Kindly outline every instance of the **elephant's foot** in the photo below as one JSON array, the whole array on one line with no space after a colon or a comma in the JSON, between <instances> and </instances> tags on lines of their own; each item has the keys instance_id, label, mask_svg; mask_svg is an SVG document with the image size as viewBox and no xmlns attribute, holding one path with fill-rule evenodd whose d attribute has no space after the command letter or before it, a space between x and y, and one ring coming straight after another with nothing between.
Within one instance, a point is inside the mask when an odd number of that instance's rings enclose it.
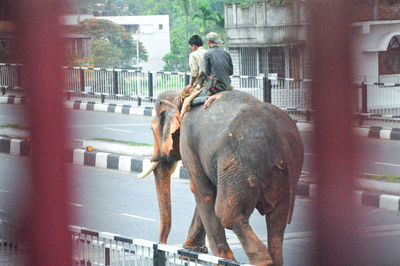
<instances>
[{"instance_id":1,"label":"elephant's foot","mask_svg":"<svg viewBox=\"0 0 400 266\"><path fill-rule=\"evenodd\" d=\"M272 259L264 259L266 260L261 260L251 261L252 264L256 266L273 266L275 265Z\"/></svg>"},{"instance_id":2,"label":"elephant's foot","mask_svg":"<svg viewBox=\"0 0 400 266\"><path fill-rule=\"evenodd\" d=\"M183 245L183 249L184 248L191 251L198 253L203 253L207 254L208 253L208 249L205 245L201 246L193 246ZM179 259L187 260L189 261L193 261L196 259L186 256L179 255Z\"/></svg>"},{"instance_id":3,"label":"elephant's foot","mask_svg":"<svg viewBox=\"0 0 400 266\"><path fill-rule=\"evenodd\" d=\"M208 249L205 245L201 246L192 246L184 245L183 248L199 253L203 253L207 254L208 253Z\"/></svg>"}]
</instances>

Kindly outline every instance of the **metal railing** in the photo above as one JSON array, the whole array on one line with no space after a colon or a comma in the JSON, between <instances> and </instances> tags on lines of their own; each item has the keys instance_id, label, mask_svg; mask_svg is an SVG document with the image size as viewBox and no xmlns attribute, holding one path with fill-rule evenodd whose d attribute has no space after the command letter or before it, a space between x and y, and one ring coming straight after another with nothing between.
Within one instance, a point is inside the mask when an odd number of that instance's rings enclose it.
<instances>
[{"instance_id":1,"label":"metal railing","mask_svg":"<svg viewBox=\"0 0 400 266\"><path fill-rule=\"evenodd\" d=\"M156 243L148 240L127 238L120 235L106 232L101 232L90 230L86 228L71 225L69 228L72 250L71 248L71 265L109 265L117 266L121 265L144 266L157 266L164 265L168 266L211 265L241 265L243 264L206 254L201 254L178 247ZM0 210L0 265L24 265L29 251L20 244L24 242L18 236L18 226L13 216L5 212Z\"/></svg>"},{"instance_id":2,"label":"metal railing","mask_svg":"<svg viewBox=\"0 0 400 266\"><path fill-rule=\"evenodd\" d=\"M22 87L22 73L21 68L22 70L22 65L18 64L8 64L0 63L0 84L1 86L12 87Z\"/></svg>"},{"instance_id":3,"label":"metal railing","mask_svg":"<svg viewBox=\"0 0 400 266\"><path fill-rule=\"evenodd\" d=\"M17 227L13 217L10 215L0 210L0 265L24 265L25 255L26 257L26 250L22 246L19 240Z\"/></svg>"},{"instance_id":4,"label":"metal railing","mask_svg":"<svg viewBox=\"0 0 400 266\"><path fill-rule=\"evenodd\" d=\"M156 72L150 71L146 72L133 70L77 67L61 67L64 79L64 89L71 95L89 97L102 97L104 102L104 97L131 100L137 100L139 104L143 101L153 101L162 92L168 90L181 91L190 79L190 73L174 72ZM231 78L234 89L244 91L262 101L269 102L281 108L305 110L306 111L312 110L311 103L311 79L272 78L264 76L245 76L233 75ZM400 114L400 84L384 83L362 83L354 86L352 103L354 112L388 115L395 115ZM23 65L15 64L0 64L0 83L3 95L6 89L15 87L20 88L23 82L21 69Z\"/></svg>"},{"instance_id":5,"label":"metal railing","mask_svg":"<svg viewBox=\"0 0 400 266\"><path fill-rule=\"evenodd\" d=\"M359 89L361 95L357 98L362 99L361 112L378 114L385 115L395 115L400 114L400 84L390 83L362 83Z\"/></svg>"},{"instance_id":6,"label":"metal railing","mask_svg":"<svg viewBox=\"0 0 400 266\"><path fill-rule=\"evenodd\" d=\"M68 93L76 95L90 95L99 97L104 94L108 97L123 97L127 99L145 99L154 100L162 92L168 90L180 91L189 83L190 77L190 73L174 72L146 72L133 70L77 67L62 67L62 71L64 79L64 88ZM263 76L243 76L233 75L231 78L234 89L244 91L252 95L262 101L271 102L275 105L280 107L310 109L311 95L310 84L310 80L292 79L269 79ZM16 83L16 79L21 81L20 75L11 75L10 73L17 73L17 65L7 64L2 65L7 70L0 72L0 85L12 87Z\"/></svg>"},{"instance_id":7,"label":"metal railing","mask_svg":"<svg viewBox=\"0 0 400 266\"><path fill-rule=\"evenodd\" d=\"M181 248L168 245L160 244L151 241L140 239L132 239L123 237L115 234L98 232L75 226L70 226L71 239L72 243L72 253L73 265L123 265L158 266L162 265L171 266L186 265L184 266L195 265L242 265L242 264L228 260L206 254L201 254Z\"/></svg>"}]
</instances>

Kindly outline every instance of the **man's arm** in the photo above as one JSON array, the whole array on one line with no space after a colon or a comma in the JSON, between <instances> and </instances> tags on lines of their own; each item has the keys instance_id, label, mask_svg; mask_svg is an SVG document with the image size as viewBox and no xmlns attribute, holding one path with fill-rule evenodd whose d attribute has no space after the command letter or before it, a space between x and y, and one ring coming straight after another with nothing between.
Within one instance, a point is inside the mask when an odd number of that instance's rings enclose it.
<instances>
[{"instance_id":1,"label":"man's arm","mask_svg":"<svg viewBox=\"0 0 400 266\"><path fill-rule=\"evenodd\" d=\"M211 65L210 58L211 60L209 52L206 52L204 55L205 72L205 73L207 77L208 76L211 74Z\"/></svg>"}]
</instances>

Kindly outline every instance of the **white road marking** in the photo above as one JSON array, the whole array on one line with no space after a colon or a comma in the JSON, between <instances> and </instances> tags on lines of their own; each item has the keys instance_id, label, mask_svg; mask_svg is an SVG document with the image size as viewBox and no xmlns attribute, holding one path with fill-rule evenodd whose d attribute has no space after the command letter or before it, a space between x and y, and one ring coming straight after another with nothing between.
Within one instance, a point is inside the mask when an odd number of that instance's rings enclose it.
<instances>
[{"instance_id":1,"label":"white road marking","mask_svg":"<svg viewBox=\"0 0 400 266\"><path fill-rule=\"evenodd\" d=\"M134 124L95 124L77 125L70 125L69 127L74 128L78 128L95 127L110 127L114 126L125 127L138 127L149 126L150 128L150 123L136 123Z\"/></svg>"},{"instance_id":2,"label":"white road marking","mask_svg":"<svg viewBox=\"0 0 400 266\"><path fill-rule=\"evenodd\" d=\"M133 218L144 220L155 222L159 222L159 221L154 219L143 217L130 214L125 213L121 213L121 215Z\"/></svg>"},{"instance_id":3,"label":"white road marking","mask_svg":"<svg viewBox=\"0 0 400 266\"><path fill-rule=\"evenodd\" d=\"M108 129L109 130L121 132L128 133L133 133L133 131L125 130L118 129L106 127L104 127L104 129Z\"/></svg>"},{"instance_id":4,"label":"white road marking","mask_svg":"<svg viewBox=\"0 0 400 266\"><path fill-rule=\"evenodd\" d=\"M6 193L10 192L5 190L0 190L0 192Z\"/></svg>"},{"instance_id":5,"label":"white road marking","mask_svg":"<svg viewBox=\"0 0 400 266\"><path fill-rule=\"evenodd\" d=\"M400 167L400 165L398 164L385 163L381 162L376 162L374 163L380 165L391 166Z\"/></svg>"},{"instance_id":6,"label":"white road marking","mask_svg":"<svg viewBox=\"0 0 400 266\"><path fill-rule=\"evenodd\" d=\"M75 203L70 202L69 204L77 207L83 207L83 205Z\"/></svg>"}]
</instances>

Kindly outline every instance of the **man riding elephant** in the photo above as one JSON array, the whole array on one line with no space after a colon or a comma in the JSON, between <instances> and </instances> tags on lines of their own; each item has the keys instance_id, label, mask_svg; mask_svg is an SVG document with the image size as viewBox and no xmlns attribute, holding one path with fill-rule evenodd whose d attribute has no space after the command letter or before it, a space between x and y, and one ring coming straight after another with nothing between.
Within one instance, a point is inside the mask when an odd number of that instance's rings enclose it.
<instances>
[{"instance_id":1,"label":"man riding elephant","mask_svg":"<svg viewBox=\"0 0 400 266\"><path fill-rule=\"evenodd\" d=\"M204 58L203 60L205 76L204 78L197 78L202 75L194 76L192 72L192 81L197 81L202 85L197 85L195 90L193 90L188 98L184 97L186 96L183 92L188 89L189 84L182 93L180 92L182 98L186 98L184 102L181 113L181 117L189 110L189 106L195 106L203 104L205 109L216 99L213 95L219 92L231 89L231 81L229 76L233 74L233 66L230 54L222 49L218 44L221 43L218 36L215 32L210 32L206 37L210 50L204 53ZM195 54L195 52L191 52L191 58ZM206 86L203 88L204 81L207 82ZM191 71L197 67L193 68L190 63Z\"/></svg>"},{"instance_id":2,"label":"man riding elephant","mask_svg":"<svg viewBox=\"0 0 400 266\"><path fill-rule=\"evenodd\" d=\"M192 101L191 105L194 106L204 103L205 110L215 99L213 95L219 92L229 90L231 89L231 81L229 76L233 74L233 65L232 60L230 54L222 49L218 44L221 43L218 36L215 32L210 32L206 37L207 42L210 50L206 52L204 56L205 68L205 73L210 79L207 84L205 89Z\"/></svg>"}]
</instances>

